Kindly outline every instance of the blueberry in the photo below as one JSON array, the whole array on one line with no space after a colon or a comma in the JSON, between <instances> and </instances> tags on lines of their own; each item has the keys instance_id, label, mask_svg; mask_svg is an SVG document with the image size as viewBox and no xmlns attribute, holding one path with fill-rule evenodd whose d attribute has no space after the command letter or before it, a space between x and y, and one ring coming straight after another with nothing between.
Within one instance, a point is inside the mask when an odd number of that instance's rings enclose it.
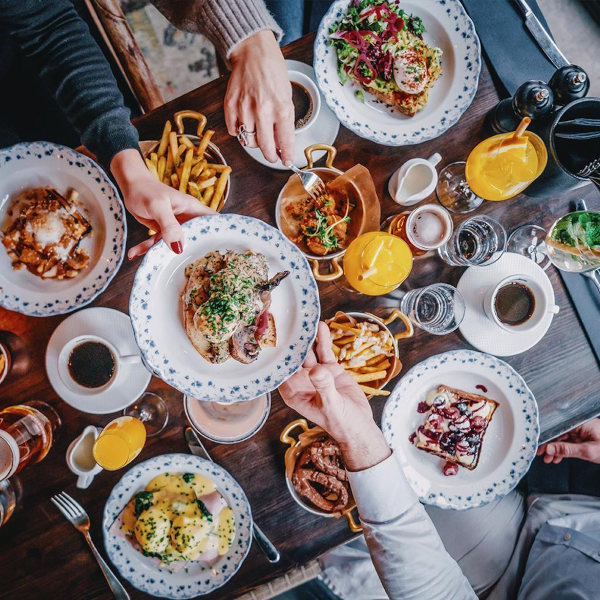
<instances>
[{"instance_id":1,"label":"blueberry","mask_svg":"<svg viewBox=\"0 0 600 600\"><path fill-rule=\"evenodd\" d=\"M448 425L449 431L454 432L458 432L459 430L457 426L455 424L451 423Z\"/></svg>"},{"instance_id":2,"label":"blueberry","mask_svg":"<svg viewBox=\"0 0 600 600\"><path fill-rule=\"evenodd\" d=\"M481 438L479 434L473 433L475 434L468 435L466 438L467 442L469 442L469 444L474 445L479 443Z\"/></svg>"},{"instance_id":3,"label":"blueberry","mask_svg":"<svg viewBox=\"0 0 600 600\"><path fill-rule=\"evenodd\" d=\"M456 408L460 411L461 414L465 414L467 411L468 410L467 405L465 402L460 402L456 404Z\"/></svg>"}]
</instances>

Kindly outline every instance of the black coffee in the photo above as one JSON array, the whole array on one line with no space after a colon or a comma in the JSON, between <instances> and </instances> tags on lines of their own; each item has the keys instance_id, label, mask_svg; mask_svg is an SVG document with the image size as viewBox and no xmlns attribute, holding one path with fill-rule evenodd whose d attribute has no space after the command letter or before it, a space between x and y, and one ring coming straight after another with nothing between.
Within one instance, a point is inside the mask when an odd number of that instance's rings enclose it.
<instances>
[{"instance_id":1,"label":"black coffee","mask_svg":"<svg viewBox=\"0 0 600 600\"><path fill-rule=\"evenodd\" d=\"M294 121L296 130L306 124L311 117L313 110L313 102L312 97L307 89L299 83L292 81L292 99L294 107L295 120Z\"/></svg>"},{"instance_id":2,"label":"black coffee","mask_svg":"<svg viewBox=\"0 0 600 600\"><path fill-rule=\"evenodd\" d=\"M102 343L90 341L81 343L74 348L69 356L68 365L70 375L79 385L90 388L97 388L102 386L109 382L113 375L115 370L115 359L110 349Z\"/></svg>"},{"instance_id":3,"label":"black coffee","mask_svg":"<svg viewBox=\"0 0 600 600\"><path fill-rule=\"evenodd\" d=\"M505 324L511 326L521 325L530 319L535 310L535 297L533 292L527 285L517 282L512 282L500 288L495 297L495 307L496 313L500 321Z\"/></svg>"}]
</instances>

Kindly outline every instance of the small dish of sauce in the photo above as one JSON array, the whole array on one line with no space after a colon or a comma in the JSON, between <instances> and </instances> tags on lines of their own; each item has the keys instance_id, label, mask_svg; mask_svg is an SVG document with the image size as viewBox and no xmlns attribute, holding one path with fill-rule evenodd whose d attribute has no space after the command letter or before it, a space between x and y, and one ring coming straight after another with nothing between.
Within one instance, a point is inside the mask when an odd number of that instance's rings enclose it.
<instances>
[{"instance_id":1,"label":"small dish of sauce","mask_svg":"<svg viewBox=\"0 0 600 600\"><path fill-rule=\"evenodd\" d=\"M105 345L100 342L94 341L85 341L74 347L70 354L68 361L68 367L69 373L75 382L84 387L91 388L98 388L104 386L111 380L115 373L116 367L116 360L111 350Z\"/></svg>"}]
</instances>

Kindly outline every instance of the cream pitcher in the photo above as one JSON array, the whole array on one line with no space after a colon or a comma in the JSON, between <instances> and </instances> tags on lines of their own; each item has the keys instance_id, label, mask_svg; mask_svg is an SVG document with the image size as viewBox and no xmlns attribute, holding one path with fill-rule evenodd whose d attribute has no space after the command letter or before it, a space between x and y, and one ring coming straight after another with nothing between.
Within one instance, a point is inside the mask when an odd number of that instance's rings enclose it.
<instances>
[{"instance_id":1,"label":"cream pitcher","mask_svg":"<svg viewBox=\"0 0 600 600\"><path fill-rule=\"evenodd\" d=\"M438 175L435 166L441 161L441 157L437 152L427 159L419 158L414 158L409 160L393 173L388 184L388 190L393 200L397 203L406 206L413 205L427 197L434 191L438 180Z\"/></svg>"}]
</instances>

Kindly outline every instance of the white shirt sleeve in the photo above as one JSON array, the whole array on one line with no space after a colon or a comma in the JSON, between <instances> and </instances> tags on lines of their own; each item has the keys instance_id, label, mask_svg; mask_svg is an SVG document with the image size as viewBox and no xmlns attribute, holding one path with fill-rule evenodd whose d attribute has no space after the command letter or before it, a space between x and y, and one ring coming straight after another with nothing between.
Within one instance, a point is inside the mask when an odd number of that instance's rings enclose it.
<instances>
[{"instance_id":1,"label":"white shirt sleeve","mask_svg":"<svg viewBox=\"0 0 600 600\"><path fill-rule=\"evenodd\" d=\"M385 589L391 599L414 600L477 600L476 595L457 564L446 551L433 524L411 488L394 454L376 466L358 472L349 472L349 480L363 526L365 538L375 567Z\"/></svg>"}]
</instances>

